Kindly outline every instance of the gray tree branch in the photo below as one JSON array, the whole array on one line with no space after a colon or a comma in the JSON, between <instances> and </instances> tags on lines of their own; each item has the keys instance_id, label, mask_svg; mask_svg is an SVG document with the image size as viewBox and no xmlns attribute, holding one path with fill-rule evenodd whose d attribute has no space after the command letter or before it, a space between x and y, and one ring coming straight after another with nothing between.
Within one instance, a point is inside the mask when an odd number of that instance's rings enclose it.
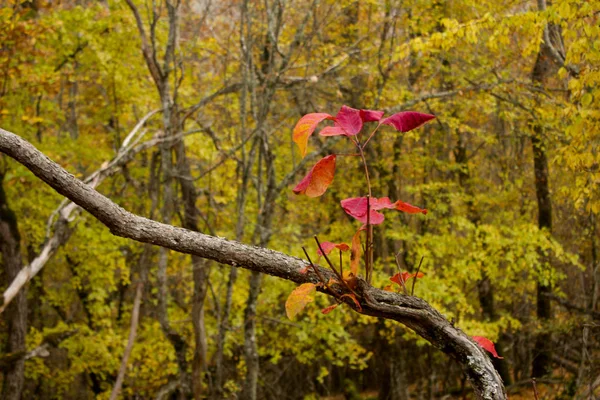
<instances>
[{"instance_id":1,"label":"gray tree branch","mask_svg":"<svg viewBox=\"0 0 600 400\"><path fill-rule=\"evenodd\" d=\"M299 272L307 265L306 261L278 252L196 232L157 222L128 212L89 186L77 179L26 141L13 133L0 129L0 151L15 159L58 192L83 208L108 227L115 235L216 261L220 263L263 273L298 283L318 282L316 275ZM506 394L502 381L485 352L467 335L448 321L436 310L423 300L415 297L387 292L373 287L360 280L356 291L359 295L360 310L348 300L349 306L362 314L395 320L408 327L459 362L464 369L472 385L477 398L489 400L506 400ZM331 271L318 267L321 274L327 279L334 276ZM339 294L344 294L344 288L338 288Z\"/></svg>"}]
</instances>

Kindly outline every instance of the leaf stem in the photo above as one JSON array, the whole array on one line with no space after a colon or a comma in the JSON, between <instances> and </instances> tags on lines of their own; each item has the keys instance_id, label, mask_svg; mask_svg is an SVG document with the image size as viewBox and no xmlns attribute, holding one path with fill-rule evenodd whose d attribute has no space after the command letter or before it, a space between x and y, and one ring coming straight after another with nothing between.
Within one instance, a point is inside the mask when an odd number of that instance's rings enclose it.
<instances>
[{"instance_id":1,"label":"leaf stem","mask_svg":"<svg viewBox=\"0 0 600 400\"><path fill-rule=\"evenodd\" d=\"M372 240L372 226L370 222L370 202L371 198L370 193L367 197L367 222L366 249L365 256L366 262L366 279L369 285L371 281L372 267L371 258L372 250L371 252L372 246L371 244Z\"/></svg>"},{"instance_id":2,"label":"leaf stem","mask_svg":"<svg viewBox=\"0 0 600 400\"><path fill-rule=\"evenodd\" d=\"M364 143L363 146L363 148L367 146L367 145L370 141L374 135L378 130L381 125L380 121L377 126L372 132Z\"/></svg>"},{"instance_id":3,"label":"leaf stem","mask_svg":"<svg viewBox=\"0 0 600 400\"><path fill-rule=\"evenodd\" d=\"M316 242L319 249L323 255L326 261L332 270L346 288L356 295L356 293L348 284L343 278L343 277L336 269L325 253L317 236L315 234L314 238Z\"/></svg>"},{"instance_id":4,"label":"leaf stem","mask_svg":"<svg viewBox=\"0 0 600 400\"><path fill-rule=\"evenodd\" d=\"M330 288L322 275L318 270L310 258L304 246L302 248L313 270L320 280L326 289L331 293L337 298L339 298L338 294Z\"/></svg>"},{"instance_id":5,"label":"leaf stem","mask_svg":"<svg viewBox=\"0 0 600 400\"><path fill-rule=\"evenodd\" d=\"M418 278L418 275L420 271L424 257L425 256L422 256L418 267L414 276L411 291L411 296L415 295L414 294L415 285Z\"/></svg>"},{"instance_id":6,"label":"leaf stem","mask_svg":"<svg viewBox=\"0 0 600 400\"><path fill-rule=\"evenodd\" d=\"M395 260L397 267L399 276L402 288L405 295L408 295L408 292L403 278L402 277L402 270L400 266L400 263L398 259L400 252L398 252L395 256Z\"/></svg>"},{"instance_id":7,"label":"leaf stem","mask_svg":"<svg viewBox=\"0 0 600 400\"><path fill-rule=\"evenodd\" d=\"M343 156L356 157L360 156L360 153L336 153L336 156Z\"/></svg>"},{"instance_id":8,"label":"leaf stem","mask_svg":"<svg viewBox=\"0 0 600 400\"><path fill-rule=\"evenodd\" d=\"M364 153L364 145L362 145L354 137L353 139L354 143L359 150L361 159L364 167L366 181L368 190L367 203L367 213L366 236L367 234L366 243L365 261L366 277L367 283L371 284L371 277L373 258L373 247L372 245L373 231L370 219L370 199L372 196L372 192L367 162ZM377 127L367 140L367 143L377 129Z\"/></svg>"}]
</instances>

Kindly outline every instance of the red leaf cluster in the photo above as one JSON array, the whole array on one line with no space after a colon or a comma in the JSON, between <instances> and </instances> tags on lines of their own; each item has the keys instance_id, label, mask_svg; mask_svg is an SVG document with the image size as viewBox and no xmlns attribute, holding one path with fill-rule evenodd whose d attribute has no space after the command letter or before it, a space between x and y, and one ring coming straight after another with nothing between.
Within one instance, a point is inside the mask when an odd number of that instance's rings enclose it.
<instances>
[{"instance_id":1,"label":"red leaf cluster","mask_svg":"<svg viewBox=\"0 0 600 400\"><path fill-rule=\"evenodd\" d=\"M380 210L385 209L394 209L410 213L420 213L427 214L427 210L399 201L392 203L388 197L386 197L379 199L372 197L368 200L367 197L361 197L357 198L350 198L341 201L341 205L346 213L365 224L367 223L367 209L370 208L369 219L370 224L375 225L381 224L384 220L384 215L378 211Z\"/></svg>"},{"instance_id":2,"label":"red leaf cluster","mask_svg":"<svg viewBox=\"0 0 600 400\"><path fill-rule=\"evenodd\" d=\"M293 140L298 146L303 157L307 154L307 144L310 137L314 132L318 124L326 119L334 121L334 126L330 126L326 127L320 131L320 135L325 136L337 136L341 135L350 137L358 134L361 130L364 123L373 122L394 127L398 131L405 133L421 126L435 117L433 115L409 111L401 112L392 115L382 120L384 113L383 111L356 109L343 105L335 117L326 113L311 113L304 116L297 123L293 131Z\"/></svg>"},{"instance_id":3,"label":"red leaf cluster","mask_svg":"<svg viewBox=\"0 0 600 400\"><path fill-rule=\"evenodd\" d=\"M349 136L356 136L362 129L363 123L368 122L379 121L384 113L381 111L363 110L359 110L345 106L342 106L337 115L333 118L334 122L334 127L327 127L320 131L320 136L336 136L340 135Z\"/></svg>"}]
</instances>

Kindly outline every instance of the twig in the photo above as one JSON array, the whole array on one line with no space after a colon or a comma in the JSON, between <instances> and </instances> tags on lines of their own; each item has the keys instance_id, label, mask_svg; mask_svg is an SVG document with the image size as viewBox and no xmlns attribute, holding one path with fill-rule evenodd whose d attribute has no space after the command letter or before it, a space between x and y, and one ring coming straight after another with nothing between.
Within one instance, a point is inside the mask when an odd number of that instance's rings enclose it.
<instances>
[{"instance_id":1,"label":"twig","mask_svg":"<svg viewBox=\"0 0 600 400\"><path fill-rule=\"evenodd\" d=\"M335 274L340 280L343 285L350 291L354 294L358 296L357 294L348 284L343 278L343 277L335 268L325 253L317 236L315 234L314 238L317 244L319 249L323 255L326 261Z\"/></svg>"},{"instance_id":2,"label":"twig","mask_svg":"<svg viewBox=\"0 0 600 400\"><path fill-rule=\"evenodd\" d=\"M366 262L366 279L369 284L371 281L371 274L372 266L370 261L372 234L371 228L370 213L370 198L371 200L370 185L369 188L369 194L367 197L367 221L366 250L365 254ZM365 166L366 169L366 163ZM368 172L367 175L368 178Z\"/></svg>"},{"instance_id":3,"label":"twig","mask_svg":"<svg viewBox=\"0 0 600 400\"><path fill-rule=\"evenodd\" d=\"M533 388L534 398L535 400L539 400L539 396L537 390L536 382L536 378L532 378L531 380Z\"/></svg>"},{"instance_id":4,"label":"twig","mask_svg":"<svg viewBox=\"0 0 600 400\"><path fill-rule=\"evenodd\" d=\"M326 286L327 286L327 284L324 278L313 263L304 246L302 248L309 262L315 273L323 284Z\"/></svg>"},{"instance_id":5,"label":"twig","mask_svg":"<svg viewBox=\"0 0 600 400\"><path fill-rule=\"evenodd\" d=\"M418 278L418 273L419 275L420 270L424 257L425 256L422 256L418 267L414 276L411 291L411 296L415 295L414 294L414 290L416 282Z\"/></svg>"},{"instance_id":6,"label":"twig","mask_svg":"<svg viewBox=\"0 0 600 400\"><path fill-rule=\"evenodd\" d=\"M343 277L337 270L333 265L331 261L330 261L321 245L321 244L317 236L315 234L314 238L321 253L332 270L338 278L342 281L343 281Z\"/></svg>"},{"instance_id":7,"label":"twig","mask_svg":"<svg viewBox=\"0 0 600 400\"><path fill-rule=\"evenodd\" d=\"M398 258L400 254L400 252L395 255L395 261L397 266L399 277L400 275L400 281L405 295L408 295L408 292L405 283L403 278L402 280L402 270L399 263Z\"/></svg>"},{"instance_id":8,"label":"twig","mask_svg":"<svg viewBox=\"0 0 600 400\"><path fill-rule=\"evenodd\" d=\"M134 304L131 316L130 330L127 344L123 356L117 379L113 388L110 398L110 400L116 400L121 389L125 376L130 355L134 345L139 319L139 313L143 292L144 283L141 281L137 284L136 295L134 300Z\"/></svg>"}]
</instances>

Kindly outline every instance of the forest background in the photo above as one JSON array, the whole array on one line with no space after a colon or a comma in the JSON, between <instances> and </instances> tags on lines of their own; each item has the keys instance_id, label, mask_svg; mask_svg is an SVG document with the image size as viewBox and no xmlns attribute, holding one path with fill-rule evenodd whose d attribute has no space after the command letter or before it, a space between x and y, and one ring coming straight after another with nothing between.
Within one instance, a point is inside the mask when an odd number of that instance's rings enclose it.
<instances>
[{"instance_id":1,"label":"forest background","mask_svg":"<svg viewBox=\"0 0 600 400\"><path fill-rule=\"evenodd\" d=\"M346 217L338 201L365 194L361 167L354 157L339 157L336 181L319 200L294 195L291 190L317 159L331 152L350 151L341 141L312 138L304 160L291 140L297 119L310 112L336 113L341 105L395 112L409 109L434 114L437 119L407 135L383 127L369 148L374 196L404 200L429 210L426 215L387 214L385 223L375 229L373 285L384 288L398 268L412 273L424 258L415 292L470 335L487 336L505 359L494 361L512 398L533 398L533 375L539 398L595 398L600 388L600 235L596 220L600 211L600 33L600 1L555 1L345 0L186 0L24 1L4 0L0 9L0 126L21 135L58 163L130 211L168 223L304 257L302 245L317 259L313 235L332 242L349 242L360 224ZM0 155L0 280L5 291L18 275L36 275L20 292L6 290L0 329L3 398L195 398L306 399L343 395L347 398L420 399L471 395L461 366L402 325L340 308L325 316L319 311L332 301L320 295L292 322L285 317L285 300L295 286L290 282L115 237L99 222L68 202L15 161Z\"/></svg>"}]
</instances>

